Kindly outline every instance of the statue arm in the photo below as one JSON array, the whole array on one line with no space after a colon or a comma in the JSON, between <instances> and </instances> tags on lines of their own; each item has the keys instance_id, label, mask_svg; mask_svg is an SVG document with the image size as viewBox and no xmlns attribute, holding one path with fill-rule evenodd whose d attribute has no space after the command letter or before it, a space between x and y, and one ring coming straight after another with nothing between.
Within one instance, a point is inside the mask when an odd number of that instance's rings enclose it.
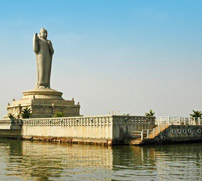
<instances>
[{"instance_id":1,"label":"statue arm","mask_svg":"<svg viewBox=\"0 0 202 181\"><path fill-rule=\"evenodd\" d=\"M35 53L38 53L39 49L38 38L37 34L35 34L33 40L33 49Z\"/></svg>"},{"instance_id":2,"label":"statue arm","mask_svg":"<svg viewBox=\"0 0 202 181\"><path fill-rule=\"evenodd\" d=\"M49 50L52 57L54 53L54 50L52 44L50 40L48 40Z\"/></svg>"}]
</instances>

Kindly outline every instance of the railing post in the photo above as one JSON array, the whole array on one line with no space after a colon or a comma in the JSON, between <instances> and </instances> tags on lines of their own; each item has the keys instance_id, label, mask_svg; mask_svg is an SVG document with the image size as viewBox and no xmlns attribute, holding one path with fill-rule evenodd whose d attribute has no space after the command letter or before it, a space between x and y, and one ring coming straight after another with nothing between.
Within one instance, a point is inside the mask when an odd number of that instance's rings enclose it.
<instances>
[{"instance_id":1,"label":"railing post","mask_svg":"<svg viewBox=\"0 0 202 181\"><path fill-rule=\"evenodd\" d=\"M143 135L144 133L142 129L141 136L141 140L143 140L143 136L145 135Z\"/></svg>"},{"instance_id":2,"label":"railing post","mask_svg":"<svg viewBox=\"0 0 202 181\"><path fill-rule=\"evenodd\" d=\"M147 130L147 138L149 138L149 130Z\"/></svg>"},{"instance_id":3,"label":"railing post","mask_svg":"<svg viewBox=\"0 0 202 181\"><path fill-rule=\"evenodd\" d=\"M168 117L168 125L170 125L170 117Z\"/></svg>"}]
</instances>

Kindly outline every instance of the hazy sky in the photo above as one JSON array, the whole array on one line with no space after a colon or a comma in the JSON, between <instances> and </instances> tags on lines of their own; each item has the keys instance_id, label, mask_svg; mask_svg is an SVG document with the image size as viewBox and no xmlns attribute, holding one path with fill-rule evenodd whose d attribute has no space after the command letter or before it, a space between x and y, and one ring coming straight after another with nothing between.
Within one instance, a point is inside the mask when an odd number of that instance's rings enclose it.
<instances>
[{"instance_id":1,"label":"hazy sky","mask_svg":"<svg viewBox=\"0 0 202 181\"><path fill-rule=\"evenodd\" d=\"M150 109L154 110L157 115L188 116L193 109L202 111L202 0L196 0L79 0L49 0L39 1L17 0L8 1L0 1L0 94L0 117L5 116L7 103L11 102L13 98L20 99L23 91L34 88L36 83L36 64L35 55L32 48L32 40L34 33L39 32L42 27L48 30L48 38L52 41L55 52L53 59L53 63L51 79L51 88L63 92L63 98L68 99L74 98L81 104L81 115L106 115L110 111L119 111L123 114L143 115Z\"/></svg>"}]
</instances>

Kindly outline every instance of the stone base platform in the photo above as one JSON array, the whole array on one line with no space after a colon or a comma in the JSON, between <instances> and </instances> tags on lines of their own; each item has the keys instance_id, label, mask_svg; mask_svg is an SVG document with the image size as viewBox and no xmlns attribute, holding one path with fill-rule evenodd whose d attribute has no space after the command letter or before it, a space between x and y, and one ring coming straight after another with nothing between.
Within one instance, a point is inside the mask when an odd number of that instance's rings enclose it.
<instances>
[{"instance_id":1,"label":"stone base platform","mask_svg":"<svg viewBox=\"0 0 202 181\"><path fill-rule=\"evenodd\" d=\"M11 104L8 104L7 108L7 112L9 115L9 113L13 114L16 118L22 118L22 110L27 107L31 109L31 113L32 113L31 117L34 118L40 118L53 117L55 113L60 112L64 113L64 116L79 116L80 114L80 107L79 102L76 106L74 99L70 100L64 100L62 97L62 92L59 92L55 90L47 88L36 88L31 90L23 92L23 95L22 99L18 100L13 100Z\"/></svg>"}]
</instances>

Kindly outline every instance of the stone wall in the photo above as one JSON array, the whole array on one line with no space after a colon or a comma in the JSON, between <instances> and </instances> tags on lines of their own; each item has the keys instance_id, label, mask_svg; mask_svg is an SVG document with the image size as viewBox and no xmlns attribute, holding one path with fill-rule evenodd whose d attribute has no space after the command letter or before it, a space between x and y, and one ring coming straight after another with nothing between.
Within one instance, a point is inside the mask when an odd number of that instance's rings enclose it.
<instances>
[{"instance_id":1,"label":"stone wall","mask_svg":"<svg viewBox=\"0 0 202 181\"><path fill-rule=\"evenodd\" d=\"M19 129L9 129L11 130L7 129L0 129L0 137L5 138L12 138L17 139L22 138L21 134L21 130Z\"/></svg>"},{"instance_id":2,"label":"stone wall","mask_svg":"<svg viewBox=\"0 0 202 181\"><path fill-rule=\"evenodd\" d=\"M184 143L189 142L193 143L194 142L202 142L202 125L171 125L159 134L153 139L144 139L142 143L140 144L154 144L171 143L177 143L182 142Z\"/></svg>"},{"instance_id":3,"label":"stone wall","mask_svg":"<svg viewBox=\"0 0 202 181\"><path fill-rule=\"evenodd\" d=\"M166 139L174 141L182 141L197 140L202 140L202 125L172 125L165 131L164 135L165 134Z\"/></svg>"},{"instance_id":4,"label":"stone wall","mask_svg":"<svg viewBox=\"0 0 202 181\"><path fill-rule=\"evenodd\" d=\"M11 126L11 121L9 120L0 120L0 130L5 130L3 129L7 130L10 130Z\"/></svg>"},{"instance_id":5,"label":"stone wall","mask_svg":"<svg viewBox=\"0 0 202 181\"><path fill-rule=\"evenodd\" d=\"M152 129L155 125L155 117L135 116L114 116L110 115L108 116L87 116L74 117L52 118L47 118L23 119L22 121L21 134L22 138L27 139L40 140L55 141L70 142L93 143L102 143L107 145L121 143L126 139L131 139L133 136L133 131L136 131L144 129Z\"/></svg>"},{"instance_id":6,"label":"stone wall","mask_svg":"<svg viewBox=\"0 0 202 181\"><path fill-rule=\"evenodd\" d=\"M153 129L155 126L155 117L136 116L135 116L113 116L113 140L119 142L124 140L125 139L129 139L133 137L134 133L134 131L141 131L144 129Z\"/></svg>"},{"instance_id":7,"label":"stone wall","mask_svg":"<svg viewBox=\"0 0 202 181\"><path fill-rule=\"evenodd\" d=\"M106 117L100 116L97 117L81 117L61 118L31 119L23 120L22 135L27 138L37 136L43 138L43 137L50 138L61 139L59 140L70 142L86 142L83 140L89 140L87 141L93 140L99 142L99 140L112 140L112 117L104 116Z\"/></svg>"}]
</instances>

